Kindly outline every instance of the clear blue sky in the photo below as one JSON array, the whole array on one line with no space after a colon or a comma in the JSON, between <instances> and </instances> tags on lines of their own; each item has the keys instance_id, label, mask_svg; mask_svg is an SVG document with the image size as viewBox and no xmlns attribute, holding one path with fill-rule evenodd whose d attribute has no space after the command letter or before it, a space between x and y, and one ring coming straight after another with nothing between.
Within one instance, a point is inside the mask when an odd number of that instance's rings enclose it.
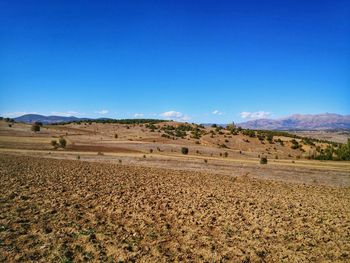
<instances>
[{"instance_id":1,"label":"clear blue sky","mask_svg":"<svg viewBox=\"0 0 350 263\"><path fill-rule=\"evenodd\" d=\"M170 117L198 122L227 122L265 116L274 118L296 113L319 113L328 112L344 114L350 114L350 0L316 1L111 1L88 1L40 0L34 1L0 0L0 115L16 116L22 113L63 114L92 117L105 116L116 118L127 118L138 116L157 118Z\"/></svg>"}]
</instances>

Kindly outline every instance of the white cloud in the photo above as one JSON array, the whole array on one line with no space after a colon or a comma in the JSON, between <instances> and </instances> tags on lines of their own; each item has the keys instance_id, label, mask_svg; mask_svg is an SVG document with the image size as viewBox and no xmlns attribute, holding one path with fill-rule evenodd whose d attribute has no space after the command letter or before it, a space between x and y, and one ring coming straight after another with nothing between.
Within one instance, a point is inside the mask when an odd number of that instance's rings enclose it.
<instances>
[{"instance_id":1,"label":"white cloud","mask_svg":"<svg viewBox=\"0 0 350 263\"><path fill-rule=\"evenodd\" d=\"M142 113L136 113L135 112L134 117L139 118L140 117L144 117L144 114Z\"/></svg>"},{"instance_id":2,"label":"white cloud","mask_svg":"<svg viewBox=\"0 0 350 263\"><path fill-rule=\"evenodd\" d=\"M258 112L241 112L240 114L241 118L246 119L254 120L255 119L262 119L267 118L272 115L271 114L270 112L260 111L256 111Z\"/></svg>"},{"instance_id":3,"label":"white cloud","mask_svg":"<svg viewBox=\"0 0 350 263\"><path fill-rule=\"evenodd\" d=\"M73 116L77 116L82 115L78 112L74 111L70 111L60 112L54 111L49 115L61 116L68 117Z\"/></svg>"},{"instance_id":4,"label":"white cloud","mask_svg":"<svg viewBox=\"0 0 350 263\"><path fill-rule=\"evenodd\" d=\"M215 115L223 115L223 112L218 111L220 110L215 110L211 113Z\"/></svg>"},{"instance_id":5,"label":"white cloud","mask_svg":"<svg viewBox=\"0 0 350 263\"><path fill-rule=\"evenodd\" d=\"M103 115L110 113L109 112L109 111L105 109L103 110L97 111L98 114Z\"/></svg>"},{"instance_id":6,"label":"white cloud","mask_svg":"<svg viewBox=\"0 0 350 263\"><path fill-rule=\"evenodd\" d=\"M184 115L180 112L174 111L169 111L165 112L161 114L160 115L166 118L179 118L183 116Z\"/></svg>"},{"instance_id":7,"label":"white cloud","mask_svg":"<svg viewBox=\"0 0 350 263\"><path fill-rule=\"evenodd\" d=\"M188 116L183 114L183 113L176 111L166 111L168 112L161 113L160 116L166 119L171 119L177 121L189 121L191 118Z\"/></svg>"}]
</instances>

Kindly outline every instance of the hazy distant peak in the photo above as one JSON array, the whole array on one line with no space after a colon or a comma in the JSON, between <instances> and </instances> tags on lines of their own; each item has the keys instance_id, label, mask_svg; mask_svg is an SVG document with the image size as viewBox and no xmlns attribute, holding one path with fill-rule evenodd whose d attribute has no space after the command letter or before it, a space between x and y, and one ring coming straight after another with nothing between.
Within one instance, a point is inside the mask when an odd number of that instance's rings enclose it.
<instances>
[{"instance_id":1,"label":"hazy distant peak","mask_svg":"<svg viewBox=\"0 0 350 263\"><path fill-rule=\"evenodd\" d=\"M258 129L283 130L294 130L292 129L306 130L319 129L317 130L328 129L350 129L350 115L343 115L332 113L324 113L320 114L294 114L290 116L278 119L260 119L244 122L240 124L243 128Z\"/></svg>"}]
</instances>

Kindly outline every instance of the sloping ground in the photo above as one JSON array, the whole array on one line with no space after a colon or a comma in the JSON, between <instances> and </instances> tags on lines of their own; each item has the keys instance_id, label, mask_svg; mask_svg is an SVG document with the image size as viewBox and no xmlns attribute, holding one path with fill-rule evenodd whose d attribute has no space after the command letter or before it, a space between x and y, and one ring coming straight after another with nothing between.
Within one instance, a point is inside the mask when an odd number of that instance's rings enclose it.
<instances>
[{"instance_id":1,"label":"sloping ground","mask_svg":"<svg viewBox=\"0 0 350 263\"><path fill-rule=\"evenodd\" d=\"M126 148L118 147L109 147L97 145L71 145L67 147L69 150L78 151L97 152L113 152L130 153L134 153L141 152L136 150Z\"/></svg>"},{"instance_id":2,"label":"sloping ground","mask_svg":"<svg viewBox=\"0 0 350 263\"><path fill-rule=\"evenodd\" d=\"M240 262L261 261L272 262L339 261L348 262L350 258L350 189L321 186L310 186L255 179L244 176L238 177L202 173L87 162L13 156L2 154L0 158L1 185L0 190L0 261L66 262L87 260L160 262L175 261L205 261Z\"/></svg>"}]
</instances>

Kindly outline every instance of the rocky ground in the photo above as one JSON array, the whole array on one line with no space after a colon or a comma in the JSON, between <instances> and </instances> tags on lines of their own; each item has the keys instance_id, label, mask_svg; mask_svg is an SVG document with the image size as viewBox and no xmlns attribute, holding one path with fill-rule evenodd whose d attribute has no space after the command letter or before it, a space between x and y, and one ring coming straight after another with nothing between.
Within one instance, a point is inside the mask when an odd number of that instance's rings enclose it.
<instances>
[{"instance_id":1,"label":"rocky ground","mask_svg":"<svg viewBox=\"0 0 350 263\"><path fill-rule=\"evenodd\" d=\"M200 262L263 262L350 261L350 188L280 182L241 176L224 175L113 164L85 162L80 160L60 160L0 154L0 262L22 261L43 262L77 262L90 261L117 262L121 261L154 262L185 261Z\"/></svg>"}]
</instances>

